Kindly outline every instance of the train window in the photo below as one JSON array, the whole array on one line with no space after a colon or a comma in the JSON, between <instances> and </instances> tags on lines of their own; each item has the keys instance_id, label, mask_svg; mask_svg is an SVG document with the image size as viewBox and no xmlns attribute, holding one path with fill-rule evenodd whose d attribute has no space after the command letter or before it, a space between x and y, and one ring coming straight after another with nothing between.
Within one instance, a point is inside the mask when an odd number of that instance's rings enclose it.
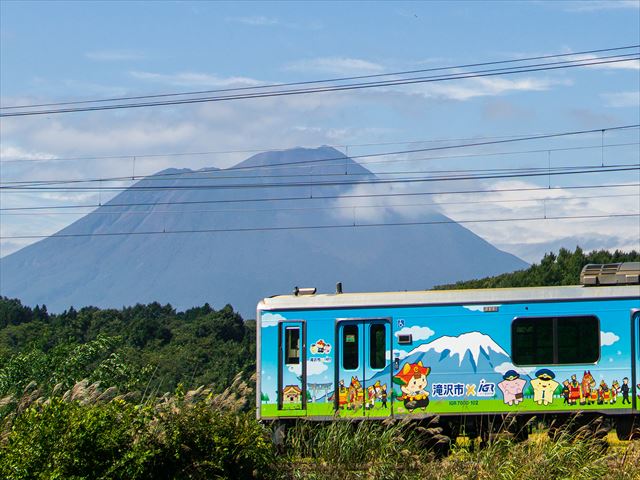
<instances>
[{"instance_id":1,"label":"train window","mask_svg":"<svg viewBox=\"0 0 640 480\"><path fill-rule=\"evenodd\" d=\"M296 327L287 327L285 330L285 365L295 365L300 364L300 328Z\"/></svg>"},{"instance_id":2,"label":"train window","mask_svg":"<svg viewBox=\"0 0 640 480\"><path fill-rule=\"evenodd\" d=\"M600 332L598 319L594 316L568 316L566 317L543 317L517 318L513 321L511 329L512 351L513 364L520 365L584 364L597 362L600 350Z\"/></svg>"},{"instance_id":3,"label":"train window","mask_svg":"<svg viewBox=\"0 0 640 480\"><path fill-rule=\"evenodd\" d=\"M593 363L597 362L600 356L600 331L598 319L594 316L578 316L574 317L557 318L557 364L572 364Z\"/></svg>"},{"instance_id":4,"label":"train window","mask_svg":"<svg viewBox=\"0 0 640 480\"><path fill-rule=\"evenodd\" d=\"M359 364L359 332L358 325L345 325L343 328L342 349L343 353L343 369L348 370L354 370L358 368Z\"/></svg>"},{"instance_id":5,"label":"train window","mask_svg":"<svg viewBox=\"0 0 640 480\"><path fill-rule=\"evenodd\" d=\"M512 359L515 364L522 365L545 365L553 363L553 318L516 318L512 324Z\"/></svg>"},{"instance_id":6,"label":"train window","mask_svg":"<svg viewBox=\"0 0 640 480\"><path fill-rule=\"evenodd\" d=\"M369 348L370 354L370 367L373 369L382 369L385 367L386 341L386 328L384 324L372 324L370 327L370 344Z\"/></svg>"}]
</instances>

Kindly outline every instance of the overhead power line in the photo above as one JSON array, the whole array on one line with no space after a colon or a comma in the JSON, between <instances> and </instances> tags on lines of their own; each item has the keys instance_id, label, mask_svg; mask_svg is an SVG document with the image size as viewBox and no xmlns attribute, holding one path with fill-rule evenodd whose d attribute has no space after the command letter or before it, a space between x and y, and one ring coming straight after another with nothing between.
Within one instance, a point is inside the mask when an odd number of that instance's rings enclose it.
<instances>
[{"instance_id":1,"label":"overhead power line","mask_svg":"<svg viewBox=\"0 0 640 480\"><path fill-rule=\"evenodd\" d=\"M105 208L124 207L180 205L254 203L290 201L305 201L337 199L403 197L422 196L458 195L500 193L529 192L538 191L598 189L600 191L607 189L640 187L640 183L620 183L616 184L604 184L533 187L486 189L456 190L421 192L368 193L355 194L327 195L300 195L284 197L244 199L191 200L144 202L125 202L119 203L111 201L107 203L45 206L13 207L1 207L0 211L21 211L54 210L78 208Z\"/></svg>"},{"instance_id":2,"label":"overhead power line","mask_svg":"<svg viewBox=\"0 0 640 480\"><path fill-rule=\"evenodd\" d=\"M555 62L522 65L515 67L508 67L432 76L412 77L400 79L315 87L279 90L264 92L243 93L170 100L161 100L142 102L118 103L107 105L84 106L35 110L12 110L8 112L0 112L0 117L9 117L43 115L78 112L135 108L155 106L162 106L214 102L284 96L354 90L403 85L427 83L464 79L488 77L580 67L610 64L639 60L640 56L636 53L599 57L588 60L570 60Z\"/></svg>"},{"instance_id":3,"label":"overhead power line","mask_svg":"<svg viewBox=\"0 0 640 480\"><path fill-rule=\"evenodd\" d=\"M386 77L464 68L515 63L521 63L529 61L556 58L590 55L601 53L634 49L638 49L640 45L631 45L619 47L582 51L578 52L526 57L515 59L466 64L442 67L436 67L401 71L385 73L342 77L305 81L282 83L276 83L228 88L154 94L149 95L125 96L97 99L48 103L19 105L0 107L0 110L7 110L25 108L30 108L98 103L172 97L239 91L254 90L314 84L328 83Z\"/></svg>"},{"instance_id":4,"label":"overhead power line","mask_svg":"<svg viewBox=\"0 0 640 480\"><path fill-rule=\"evenodd\" d=\"M468 175L448 176L420 178L410 177L395 179L381 179L338 181L299 182L269 183L226 184L212 185L181 185L161 186L157 185L147 186L117 186L91 187L23 186L0 187L3 192L10 192L14 193L32 191L61 192L136 191L172 191L195 190L223 190L246 189L324 187L348 186L402 184L459 181L535 177L544 176L573 175L593 173L603 173L640 170L640 164L624 164L615 166L595 167L560 171L552 169L532 172L516 173Z\"/></svg>"},{"instance_id":5,"label":"overhead power line","mask_svg":"<svg viewBox=\"0 0 640 480\"><path fill-rule=\"evenodd\" d=\"M207 213L245 213L249 212L260 213L299 211L339 210L395 208L467 205L486 205L520 203L531 203L586 200L592 199L637 197L637 194L600 194L596 195L522 198L505 200L490 199L448 202L425 202L405 204L387 203L375 205L343 205L269 208L255 209L218 209L214 210L208 209L184 210L125 210L113 211L97 210L91 213L97 215L122 215L127 216L134 215L183 215ZM43 213L37 212L2 213L1 216L39 216L62 215L84 215L90 212L85 211L63 212L56 211Z\"/></svg>"},{"instance_id":6,"label":"overhead power line","mask_svg":"<svg viewBox=\"0 0 640 480\"><path fill-rule=\"evenodd\" d=\"M284 166L307 165L333 165L329 162L343 162L349 159L371 158L395 155L401 155L484 146L494 145L563 137L624 130L639 128L640 124L633 124L629 125L613 126L605 128L532 135L504 139L479 142L471 142L462 144L399 150L386 152L373 152L366 154L348 156L344 155L319 159L272 163L265 165L236 166L221 170L217 168L207 168L195 171L187 172L182 171L147 175L134 175L123 177L109 177L88 179L46 180L42 182L65 183L104 182L126 180L137 180L175 177L187 175L200 175L204 173L221 173L245 170L255 170L270 169ZM605 148L607 145L600 145L595 148ZM547 152L552 149L541 149L540 151ZM373 162L362 162L363 166Z\"/></svg>"},{"instance_id":7,"label":"overhead power line","mask_svg":"<svg viewBox=\"0 0 640 480\"><path fill-rule=\"evenodd\" d=\"M229 228L195 229L158 230L123 232L98 232L82 234L58 233L51 235L30 235L0 236L0 240L32 239L53 238L101 237L179 234L212 233L230 233L235 232L240 233L255 232L305 230L345 229L366 228L431 225L460 224L500 223L511 222L540 221L581 220L612 218L623 218L640 217L637 213L626 213L622 214L604 214L561 216L547 216L525 217L499 218L485 219L447 220L377 223L357 224L359 223L345 224L302 226L264 227Z\"/></svg>"},{"instance_id":8,"label":"overhead power line","mask_svg":"<svg viewBox=\"0 0 640 480\"><path fill-rule=\"evenodd\" d=\"M214 181L248 179L258 179L262 180L268 178L282 179L293 178L328 178L333 177L346 178L369 177L373 176L377 177L395 175L420 175L424 174L435 175L453 174L525 172L543 171L548 172L552 170L556 171L588 168L594 165L579 165L548 167L494 168L488 169L459 169L437 170L389 170L381 172L351 172L345 171L330 173L299 173L266 175L262 174L258 177L254 175L224 175L214 176L205 174L205 175L192 176L199 171L184 172L184 176L177 176L173 178L162 178L162 175L113 177L98 179L72 179L9 181L0 183L0 190L5 189L18 190L31 187L85 183L98 183L127 182L142 178L145 182L206 181ZM603 147L599 146L573 147L561 149L552 149L538 150L544 153L563 150L601 149ZM633 142L629 143L607 145L603 148L622 146L639 146L640 142ZM460 158L456 157L432 157L420 159L412 159L412 162L437 158ZM626 164L614 165L609 164L608 167L620 166ZM470 156L485 156L482 154L476 154ZM224 170L215 172L225 174ZM357 165L363 165L363 161ZM130 187L120 187L126 189Z\"/></svg>"}]
</instances>

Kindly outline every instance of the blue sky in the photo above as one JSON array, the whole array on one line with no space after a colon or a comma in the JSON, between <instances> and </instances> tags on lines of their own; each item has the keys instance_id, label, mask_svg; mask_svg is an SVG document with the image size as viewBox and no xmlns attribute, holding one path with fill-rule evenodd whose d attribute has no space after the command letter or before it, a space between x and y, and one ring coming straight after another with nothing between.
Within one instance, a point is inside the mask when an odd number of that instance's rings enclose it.
<instances>
[{"instance_id":1,"label":"blue sky","mask_svg":"<svg viewBox=\"0 0 640 480\"><path fill-rule=\"evenodd\" d=\"M218 88L379 73L640 44L640 1L543 2L430 2L420 3L316 2L212 2L4 2L0 4L0 92L2 106L45 102ZM453 139L567 131L640 123L640 70L637 62L598 67L297 97L2 120L0 134L3 179L68 178L122 175L132 170L129 160L54 162L47 158L205 151L245 150L323 145L349 146L349 154L367 154L383 147L356 147L366 143L395 142L389 149L403 150L412 141L437 142L424 145L449 145ZM530 261L538 260L543 252L579 244L587 248L639 248L640 226L637 217L612 220L468 225L473 230L497 246ZM513 194L496 195L499 202L478 213L478 207L442 205L440 210L454 219L531 216L546 207L551 214L638 212L638 187L607 192L628 196L596 199L598 191L554 191L557 201L525 205ZM67 215L2 215L2 235L52 234L87 211ZM139 158L136 174L149 174L167 167L228 167L247 157L248 153L201 156ZM432 168L482 168L547 165L545 154L435 161ZM0 198L3 206L56 205L96 201L95 195L4 194ZM523 144L506 148L478 149L474 153L493 153L506 150L549 149L600 144L598 134L579 138ZM602 151L552 153L552 164L572 165L601 161ZM638 145L605 150L606 161L638 163ZM636 171L616 176L567 180L562 182L640 182ZM606 143L637 143L638 130L605 136ZM7 255L30 241L8 239L0 243L0 255ZM499 187L528 186L536 179L502 181ZM424 212L420 206L402 209L412 219ZM426 168L411 157L397 158L413 168ZM382 164L370 164L374 172L390 168ZM452 201L444 196L434 200Z\"/></svg>"}]
</instances>

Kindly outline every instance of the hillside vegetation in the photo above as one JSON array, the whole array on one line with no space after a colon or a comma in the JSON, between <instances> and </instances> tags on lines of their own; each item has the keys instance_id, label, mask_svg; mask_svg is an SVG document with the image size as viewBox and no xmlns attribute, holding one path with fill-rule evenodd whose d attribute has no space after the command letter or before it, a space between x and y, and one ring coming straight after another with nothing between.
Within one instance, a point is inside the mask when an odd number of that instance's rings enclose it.
<instances>
[{"instance_id":1,"label":"hillside vegetation","mask_svg":"<svg viewBox=\"0 0 640 480\"><path fill-rule=\"evenodd\" d=\"M616 478L639 479L640 443L636 441L607 448L599 440L563 435L554 443L541 434L519 445L506 436L479 450L472 444L455 444L450 456L440 459L421 441L420 429L410 428L404 423L374 424L339 423L323 425L300 423L286 436L285 453L275 451L270 426L257 423L254 416L255 354L255 321L245 321L228 305L217 311L208 305L183 312L155 303L114 310L89 307L50 315L44 305L28 307L16 299L0 298L0 479L69 479L358 478L545 479L554 478L602 478L614 470ZM583 264L640 260L638 252L593 252L586 254L579 249L546 255L541 263L521 272L447 286L458 288L575 284Z\"/></svg>"},{"instance_id":2,"label":"hillside vegetation","mask_svg":"<svg viewBox=\"0 0 640 480\"><path fill-rule=\"evenodd\" d=\"M578 285L580 280L580 272L584 266L591 263L596 264L627 262L640 262L640 252L633 250L629 252L616 251L612 253L606 250L594 251L586 253L578 246L574 252L566 249L560 249L558 254L550 253L546 254L539 264L534 264L526 269L510 273L474 280L457 282L453 284L441 285L433 288L438 290L449 289L497 288L547 286Z\"/></svg>"}]
</instances>

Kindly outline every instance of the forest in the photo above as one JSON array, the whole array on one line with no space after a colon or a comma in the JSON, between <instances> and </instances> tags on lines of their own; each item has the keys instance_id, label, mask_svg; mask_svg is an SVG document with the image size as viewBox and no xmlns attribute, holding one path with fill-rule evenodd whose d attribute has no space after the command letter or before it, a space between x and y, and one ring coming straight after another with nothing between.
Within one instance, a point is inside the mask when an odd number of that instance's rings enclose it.
<instances>
[{"instance_id":1,"label":"forest","mask_svg":"<svg viewBox=\"0 0 640 480\"><path fill-rule=\"evenodd\" d=\"M0 479L61 478L335 478L335 474L347 478L468 478L472 470L475 478L596 478L615 467L617 478L639 478L640 446L637 441L611 445L590 438L562 437L556 441L530 440L520 445L504 438L480 450L471 445L455 445L450 456L440 459L420 442L419 432L403 423L376 425L337 423L319 429L303 422L288 434L284 453L273 445L269 426L255 422L255 320L244 320L229 304L218 310L207 304L181 312L158 303L114 309L85 307L52 314L45 305L25 306L18 299L0 298ZM527 270L436 288L478 288L576 284L584 264L640 261L639 252L583 251L579 248L550 253Z\"/></svg>"}]
</instances>

